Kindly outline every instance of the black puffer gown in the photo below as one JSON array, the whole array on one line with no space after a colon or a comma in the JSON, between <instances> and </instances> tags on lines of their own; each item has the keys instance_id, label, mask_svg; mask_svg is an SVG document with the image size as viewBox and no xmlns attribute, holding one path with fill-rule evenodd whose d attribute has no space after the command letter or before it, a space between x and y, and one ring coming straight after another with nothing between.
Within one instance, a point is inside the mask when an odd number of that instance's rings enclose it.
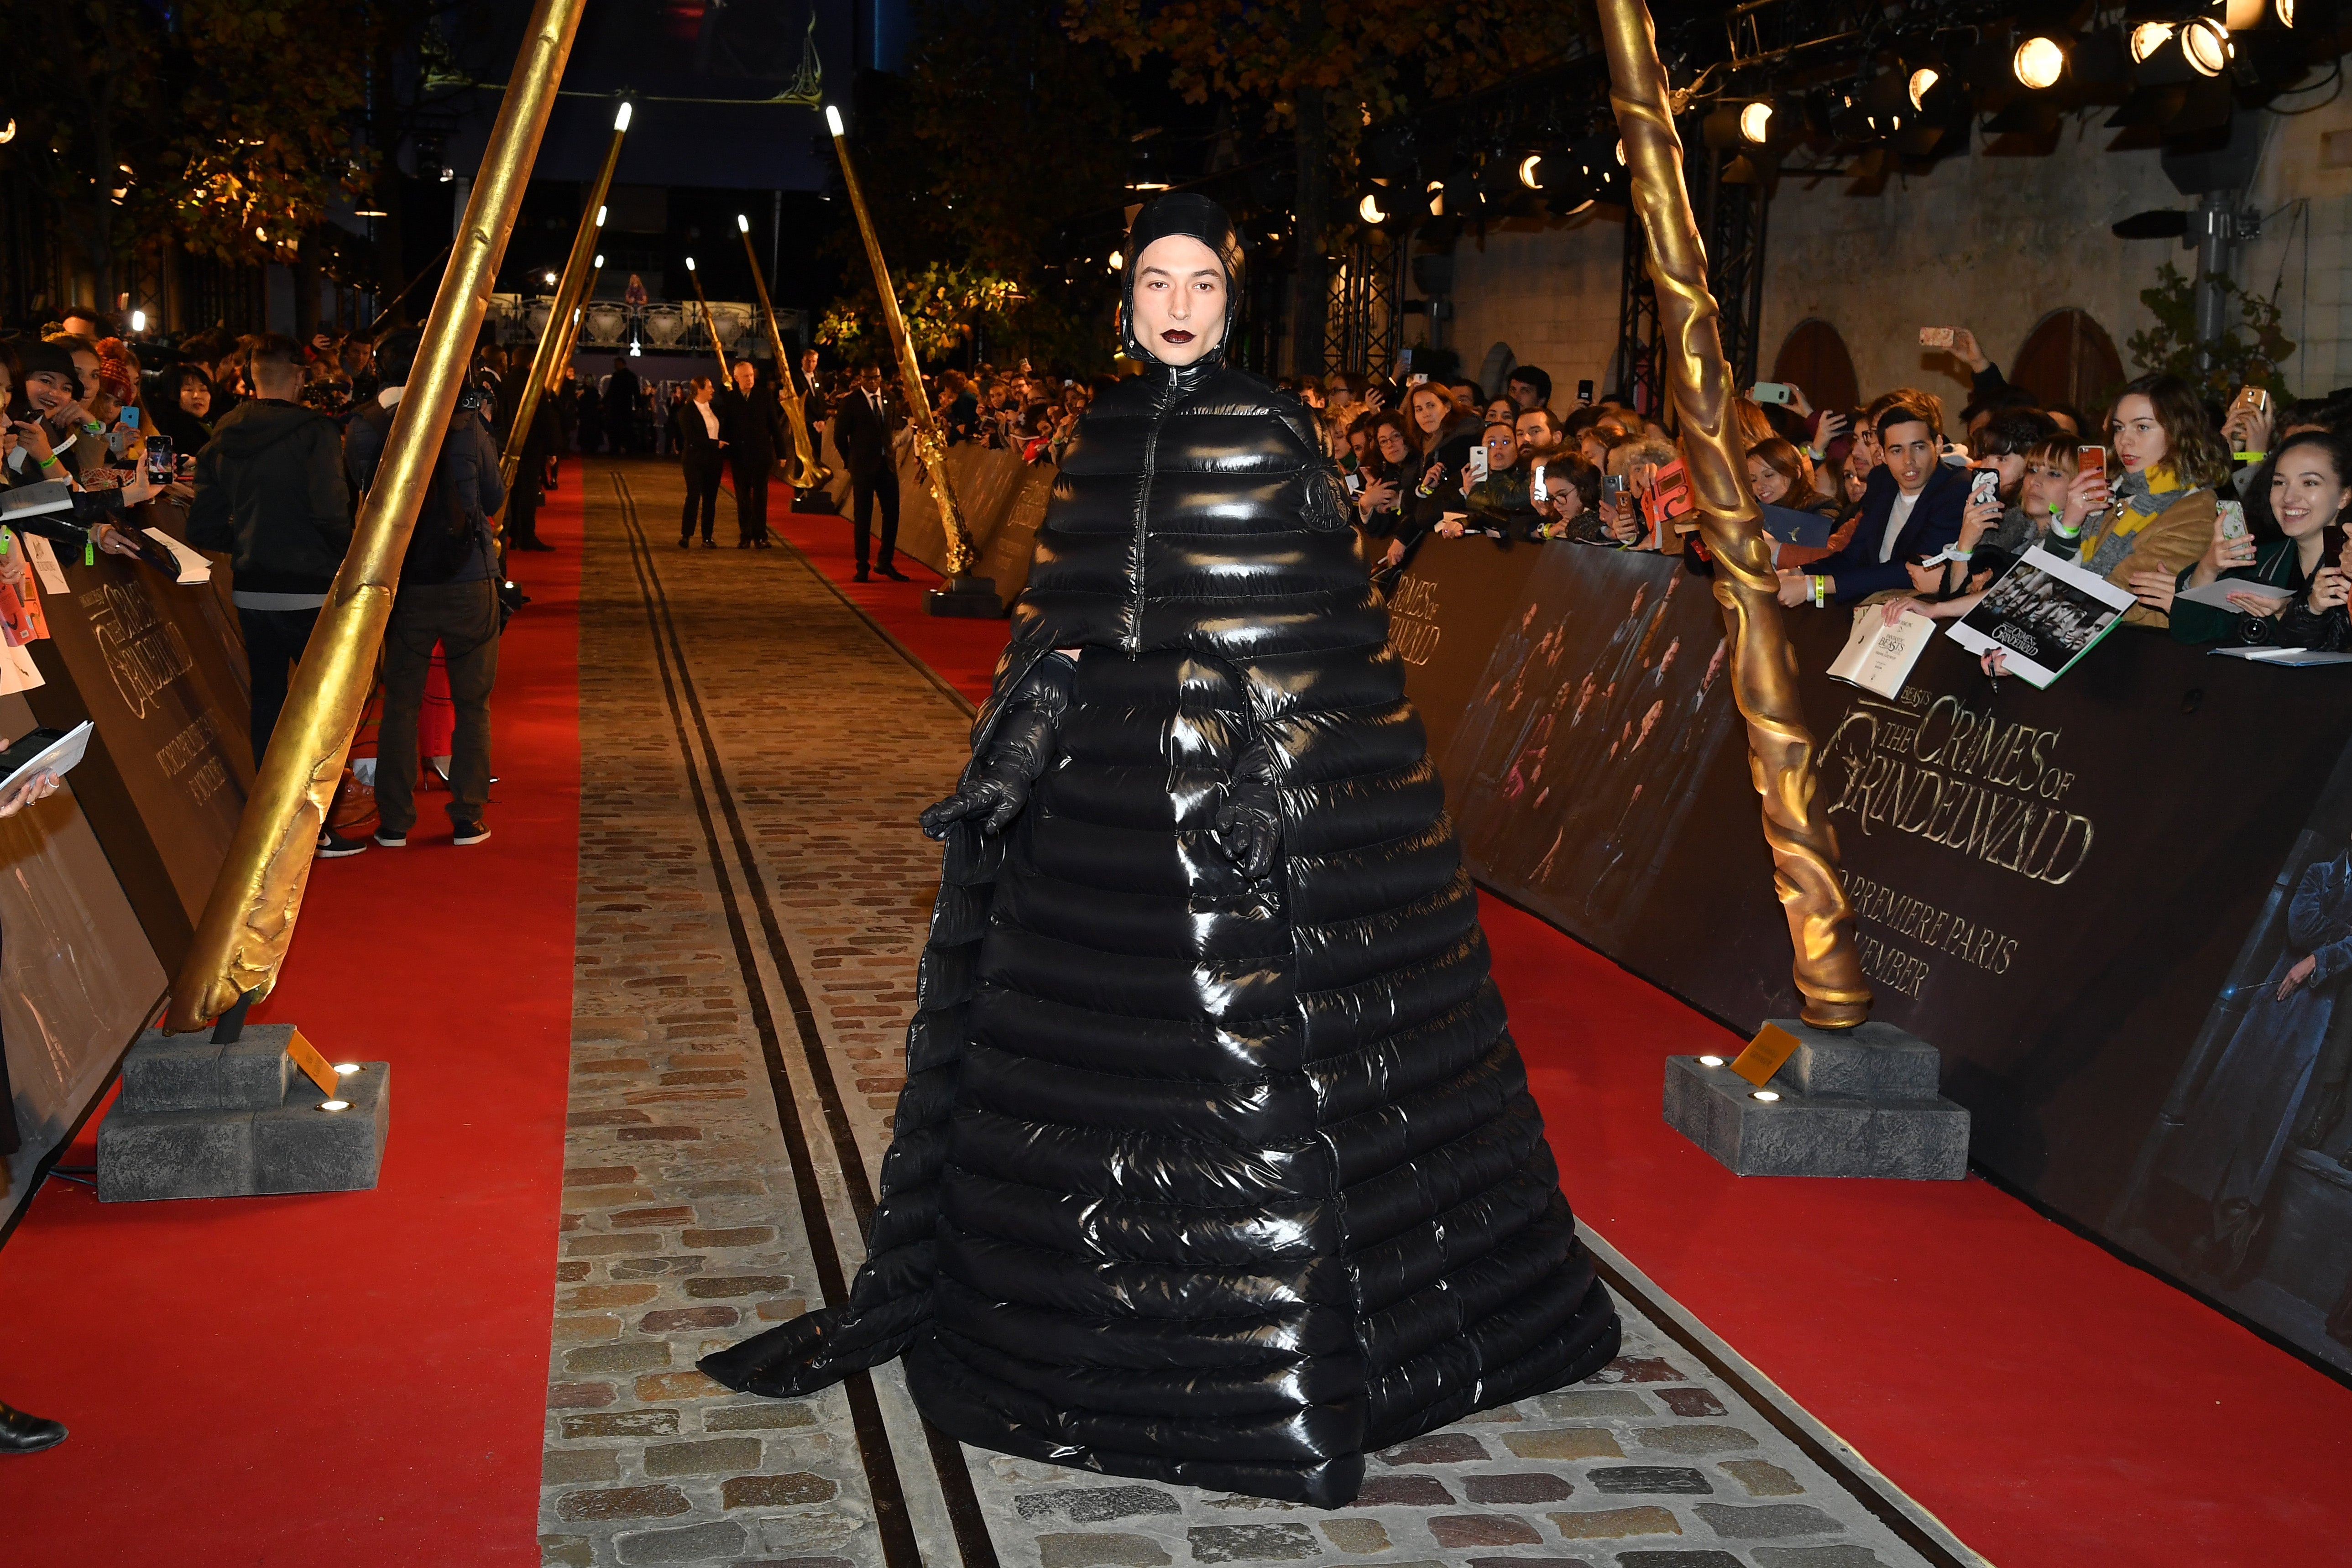
<instances>
[{"instance_id":1,"label":"black puffer gown","mask_svg":"<svg viewBox=\"0 0 2352 1568\"><path fill-rule=\"evenodd\" d=\"M1044 523L1008 653L973 731L976 769L1008 725L1061 712L1030 803L1000 838L955 824L921 972L904 1089L866 1263L846 1309L818 1312L703 1362L719 1382L764 1394L802 1394L899 1352L924 1415L967 1443L1064 1464L1334 1507L1355 1498L1367 1453L1486 1407L1587 1376L1616 1353L1617 1317L1579 1241L1504 1013L1424 737L1346 523L1346 496L1292 399L1214 361L1120 383L1085 415ZM1248 880L1221 847L1213 823L1239 770L1275 781L1283 843L1271 875Z\"/></svg>"}]
</instances>

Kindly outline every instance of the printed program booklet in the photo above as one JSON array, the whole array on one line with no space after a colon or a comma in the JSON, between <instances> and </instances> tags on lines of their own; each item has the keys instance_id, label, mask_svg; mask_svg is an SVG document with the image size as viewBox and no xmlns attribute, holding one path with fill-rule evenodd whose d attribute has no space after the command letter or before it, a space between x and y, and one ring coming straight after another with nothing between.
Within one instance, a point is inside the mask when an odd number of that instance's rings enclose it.
<instances>
[{"instance_id":1,"label":"printed program booklet","mask_svg":"<svg viewBox=\"0 0 2352 1568\"><path fill-rule=\"evenodd\" d=\"M1906 608L1896 625L1886 625L1881 605L1872 605L1856 608L1853 631L1845 646L1827 669L1831 677L1890 699L1895 698L1937 630L1934 619Z\"/></svg>"},{"instance_id":2,"label":"printed program booklet","mask_svg":"<svg viewBox=\"0 0 2352 1568\"><path fill-rule=\"evenodd\" d=\"M1950 628L1951 640L1973 653L1999 651L2005 655L2005 669L2037 688L2047 688L2116 626L2136 601L2131 594L2037 547L2030 549L1987 591L1980 602Z\"/></svg>"}]
</instances>

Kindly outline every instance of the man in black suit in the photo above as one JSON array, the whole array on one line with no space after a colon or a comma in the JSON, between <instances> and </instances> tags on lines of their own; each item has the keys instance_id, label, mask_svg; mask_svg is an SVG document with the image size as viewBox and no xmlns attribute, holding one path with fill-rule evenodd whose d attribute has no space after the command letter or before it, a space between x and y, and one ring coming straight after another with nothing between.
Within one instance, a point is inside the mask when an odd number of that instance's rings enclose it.
<instances>
[{"instance_id":1,"label":"man in black suit","mask_svg":"<svg viewBox=\"0 0 2352 1568\"><path fill-rule=\"evenodd\" d=\"M1907 563L1935 556L1958 541L1969 489L1969 470L1940 462L1941 438L1922 411L1899 403L1886 409L1876 423L1885 462L1870 473L1855 529L1843 548L1829 557L1780 574L1780 602L1791 607L1807 602L1849 604L1883 590L1914 591Z\"/></svg>"},{"instance_id":2,"label":"man in black suit","mask_svg":"<svg viewBox=\"0 0 2352 1568\"><path fill-rule=\"evenodd\" d=\"M747 359L739 359L731 368L731 384L715 401L733 479L739 525L739 548L771 548L766 519L768 488L782 439L782 411L773 388L759 388L755 366Z\"/></svg>"},{"instance_id":3,"label":"man in black suit","mask_svg":"<svg viewBox=\"0 0 2352 1568\"><path fill-rule=\"evenodd\" d=\"M680 405L677 416L686 493L681 522L680 548L690 547L698 509L702 541L706 548L714 548L715 510L724 452L728 446L718 414L712 407L713 384L708 376L697 376L690 384L689 400Z\"/></svg>"},{"instance_id":4,"label":"man in black suit","mask_svg":"<svg viewBox=\"0 0 2352 1568\"><path fill-rule=\"evenodd\" d=\"M910 580L894 567L898 519L898 484L895 466L894 440L908 423L905 410L883 390L880 365L869 362L860 368L854 386L841 395L833 408L833 437L836 449L851 475L854 495L853 528L856 582L867 582L871 514L878 498L883 516L880 549L875 569L885 578L903 582Z\"/></svg>"},{"instance_id":5,"label":"man in black suit","mask_svg":"<svg viewBox=\"0 0 2352 1568\"><path fill-rule=\"evenodd\" d=\"M610 450L616 455L627 454L635 448L635 430L638 409L640 381L627 366L625 356L615 354L601 403L610 438Z\"/></svg>"}]
</instances>

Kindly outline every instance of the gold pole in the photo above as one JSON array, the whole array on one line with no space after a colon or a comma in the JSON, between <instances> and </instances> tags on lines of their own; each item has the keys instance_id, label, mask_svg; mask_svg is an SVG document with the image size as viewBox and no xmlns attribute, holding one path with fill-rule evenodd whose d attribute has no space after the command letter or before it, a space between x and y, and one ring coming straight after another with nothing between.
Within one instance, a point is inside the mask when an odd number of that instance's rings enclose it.
<instances>
[{"instance_id":1,"label":"gold pole","mask_svg":"<svg viewBox=\"0 0 2352 1568\"><path fill-rule=\"evenodd\" d=\"M730 385L730 370L725 352L717 336L714 319L700 282L695 261L691 257L687 257L685 263L698 302L705 317L706 331L719 367L719 374L714 390L723 390Z\"/></svg>"},{"instance_id":2,"label":"gold pole","mask_svg":"<svg viewBox=\"0 0 2352 1568\"><path fill-rule=\"evenodd\" d=\"M511 495L532 418L560 362L558 350L568 335L572 312L583 296L613 177L632 116L632 105L625 100L618 107L605 155L583 208L579 226L556 290L553 310L539 341L531 368L520 391L500 463L501 478Z\"/></svg>"},{"instance_id":3,"label":"gold pole","mask_svg":"<svg viewBox=\"0 0 2352 1568\"><path fill-rule=\"evenodd\" d=\"M945 538L950 594L964 587L978 553L949 479L944 460L945 438L923 386L919 362L903 320L882 252L857 181L838 107L827 105L824 111L852 206L870 262L885 321L898 363L904 392L914 420L917 458L940 515Z\"/></svg>"},{"instance_id":4,"label":"gold pole","mask_svg":"<svg viewBox=\"0 0 2352 1568\"><path fill-rule=\"evenodd\" d=\"M593 289L600 279L604 258L600 255L595 256L590 275L564 325L563 336L542 387L542 395L551 395L560 388L563 369L572 363L584 320L584 304L593 296Z\"/></svg>"},{"instance_id":5,"label":"gold pole","mask_svg":"<svg viewBox=\"0 0 2352 1568\"><path fill-rule=\"evenodd\" d=\"M764 317L779 372L780 394L793 439L797 471L790 479L796 489L814 489L823 486L831 472L817 458L807 426L804 404L795 384L794 374L751 238L748 216L739 214L738 221L760 307Z\"/></svg>"},{"instance_id":6,"label":"gold pole","mask_svg":"<svg viewBox=\"0 0 2352 1568\"><path fill-rule=\"evenodd\" d=\"M1762 799L1764 832L1774 858L1776 888L1790 924L1803 1018L1818 1027L1849 1028L1866 1021L1872 999L1853 943L1853 915L1838 878L1834 832L1819 814L1813 741L1802 720L1794 658L1781 622L1777 577L1761 534L1732 415L1731 373L1721 350L1716 304L1707 289L1706 258L1682 175L1682 153L1649 13L1642 0L1600 0L1598 11L1612 81L1612 95L1656 289L1671 392L1707 546L1717 561L1713 592L1725 611L1734 694L1748 729L1753 777Z\"/></svg>"},{"instance_id":7,"label":"gold pole","mask_svg":"<svg viewBox=\"0 0 2352 1568\"><path fill-rule=\"evenodd\" d=\"M318 837L375 672L376 657L396 588L400 566L436 460L586 0L538 0L499 113L378 471L202 918L186 961L173 983L164 1027L176 1032L194 1031L248 996L265 995L275 984L297 921Z\"/></svg>"}]
</instances>

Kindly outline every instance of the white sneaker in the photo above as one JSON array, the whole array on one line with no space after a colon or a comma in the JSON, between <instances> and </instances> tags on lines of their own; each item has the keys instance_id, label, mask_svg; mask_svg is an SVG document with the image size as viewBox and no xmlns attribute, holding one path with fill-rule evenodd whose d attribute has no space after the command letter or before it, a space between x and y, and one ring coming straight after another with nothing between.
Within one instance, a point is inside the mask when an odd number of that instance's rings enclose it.
<instances>
[{"instance_id":1,"label":"white sneaker","mask_svg":"<svg viewBox=\"0 0 2352 1568\"><path fill-rule=\"evenodd\" d=\"M404 834L393 835L380 829L373 836L374 844L386 847L404 847L407 841Z\"/></svg>"}]
</instances>

